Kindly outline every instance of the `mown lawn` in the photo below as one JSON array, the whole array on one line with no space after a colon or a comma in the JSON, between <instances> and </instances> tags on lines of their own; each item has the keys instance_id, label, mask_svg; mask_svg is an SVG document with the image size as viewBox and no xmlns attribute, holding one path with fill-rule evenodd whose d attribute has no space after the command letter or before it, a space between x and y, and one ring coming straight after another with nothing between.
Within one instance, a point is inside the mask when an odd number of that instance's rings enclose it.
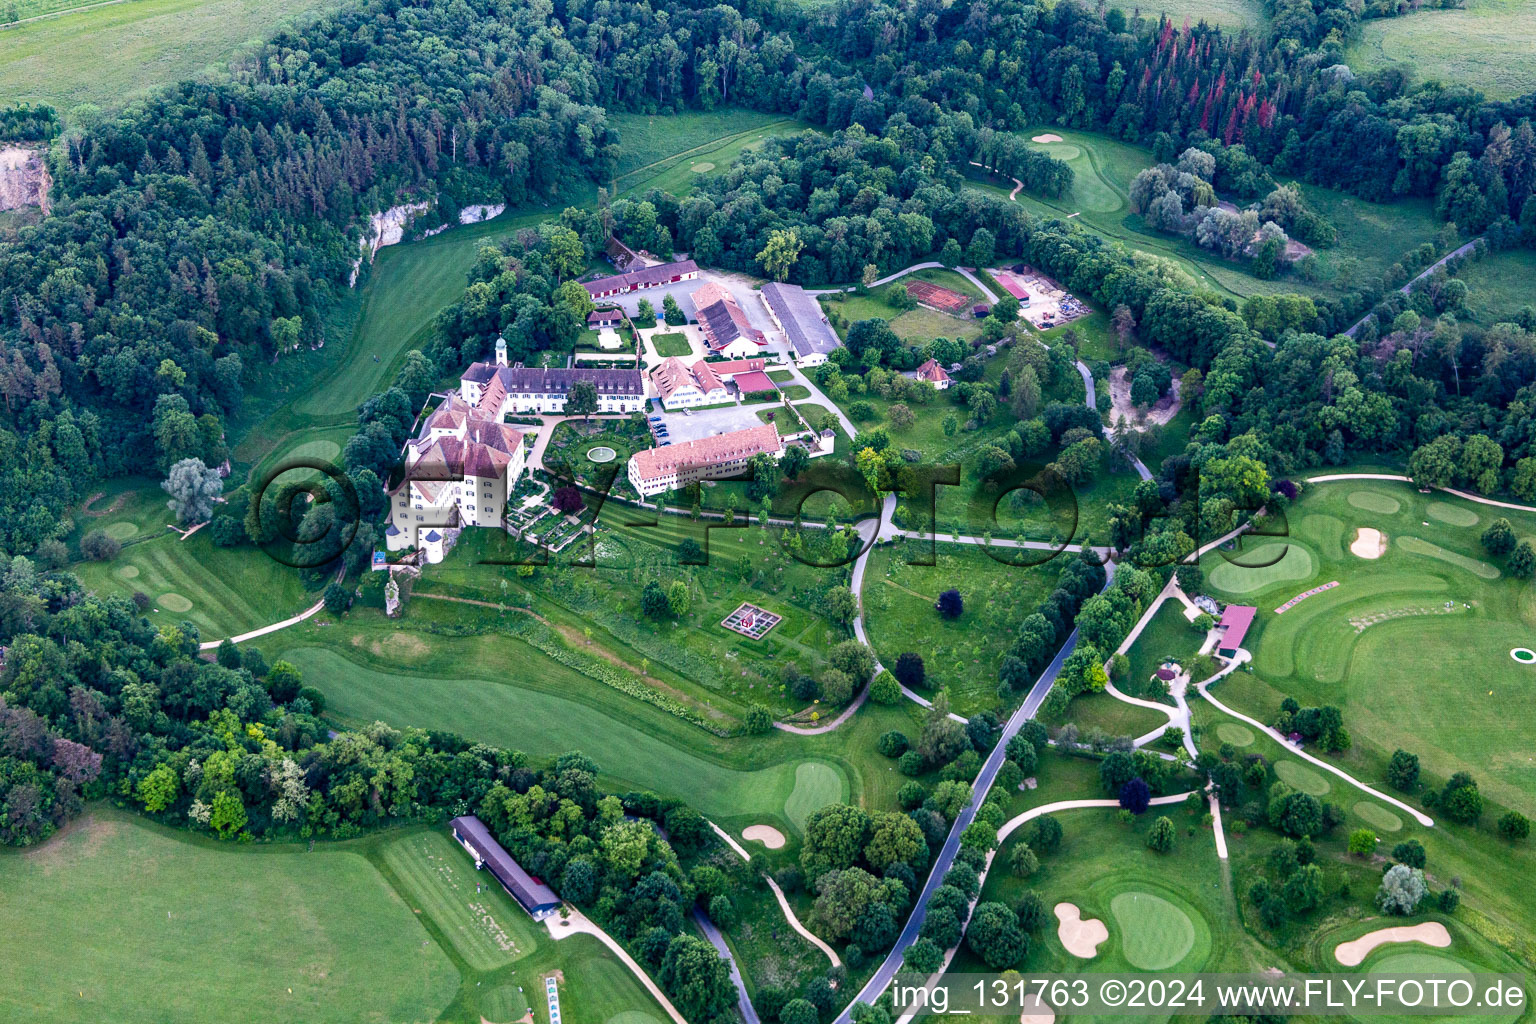
<instances>
[{"instance_id":1,"label":"mown lawn","mask_svg":"<svg viewBox=\"0 0 1536 1024\"><path fill-rule=\"evenodd\" d=\"M782 733L724 739L560 665L520 641L496 631L496 612L413 597L405 618L396 623L371 610L357 608L338 626L322 628L309 622L269 638L262 647L269 657L291 660L326 695L328 713L345 724L362 725L379 719L394 725L449 730L469 738L520 749L539 760L582 749L601 765L604 784L619 791L639 788L685 799L724 827L736 829L761 821L796 835L795 821L832 793L815 778L797 779L797 769L811 761L840 781L835 791L872 809L895 808L894 793L905 780L874 748L878 735L894 727L915 735L920 722L915 704L887 708L869 703L835 732L810 738ZM580 648L585 640L579 633L570 643Z\"/></svg>"},{"instance_id":2,"label":"mown lawn","mask_svg":"<svg viewBox=\"0 0 1536 1024\"><path fill-rule=\"evenodd\" d=\"M948 689L954 709L962 715L998 708L998 670L1023 618L1032 613L1054 584L1058 567L1052 563L1029 566L1006 564L974 545L945 544L941 534L932 551L933 565L910 564L930 558L929 546L922 541L908 540L881 546L871 553L863 581L863 600L871 643L888 669L902 652L914 651L924 658L928 683L923 692ZM943 619L934 606L940 592L953 587L961 592L965 610L958 619Z\"/></svg>"},{"instance_id":3,"label":"mown lawn","mask_svg":"<svg viewBox=\"0 0 1536 1024\"><path fill-rule=\"evenodd\" d=\"M126 478L105 489L88 507L99 514L77 513L75 530L69 538L72 554L79 558L78 543L85 534L100 528L124 545L118 555L108 562L76 561L69 566L87 588L103 596L144 593L151 599L150 618L170 624L191 620L207 641L234 635L298 613L318 598L305 590L299 570L280 564L255 547L219 548L206 527L184 540L166 527L176 519L165 506L166 496L156 483L139 478Z\"/></svg>"},{"instance_id":4,"label":"mown lawn","mask_svg":"<svg viewBox=\"0 0 1536 1024\"><path fill-rule=\"evenodd\" d=\"M1253 673L1277 694L1259 704L1239 703L1239 709L1267 721L1284 695L1304 703L1339 705L1356 745L1350 757L1387 756L1398 746L1419 753L1426 770L1441 778L1461 769L1475 774L1486 796L1529 814L1536 811L1536 764L1530 760L1527 738L1536 721L1522 695L1531 687L1531 669L1510 659L1510 648L1529 645L1536 612L1528 583L1503 574L1503 560L1486 552L1478 539L1496 510L1442 494L1422 495L1409 484L1379 481L1345 481L1312 485L1287 516L1290 536L1237 558L1252 565L1272 560L1263 553L1284 544L1293 549L1275 566L1244 571L1213 553L1203 561L1212 593L1260 608L1245 645L1255 654ZM1358 557L1349 550L1360 526L1384 531L1388 548L1377 560ZM1500 509L1521 537L1536 536L1536 515ZM1308 598L1278 616L1274 610L1293 596L1336 579L1342 585ZM1249 576L1263 581L1250 589Z\"/></svg>"},{"instance_id":5,"label":"mown lawn","mask_svg":"<svg viewBox=\"0 0 1536 1024\"><path fill-rule=\"evenodd\" d=\"M220 1021L408 1021L436 1019L460 984L452 963L354 844L322 845L307 853L301 844L245 848L196 839L102 805L40 848L0 853L0 924L15 955L0 958L0 1018L91 1024L109 1019L123 1024Z\"/></svg>"},{"instance_id":6,"label":"mown lawn","mask_svg":"<svg viewBox=\"0 0 1536 1024\"><path fill-rule=\"evenodd\" d=\"M1133 696L1145 696L1152 675L1164 661L1170 659L1187 668L1201 645L1203 634L1197 632L1186 618L1184 605L1175 599L1165 601L1126 654L1126 672L1115 680L1117 685Z\"/></svg>"}]
</instances>

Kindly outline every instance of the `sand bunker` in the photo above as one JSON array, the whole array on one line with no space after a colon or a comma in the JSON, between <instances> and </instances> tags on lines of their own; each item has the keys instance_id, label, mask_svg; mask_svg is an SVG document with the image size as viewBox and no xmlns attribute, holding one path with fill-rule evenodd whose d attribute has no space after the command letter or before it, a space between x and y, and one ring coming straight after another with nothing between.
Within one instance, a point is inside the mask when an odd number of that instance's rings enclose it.
<instances>
[{"instance_id":1,"label":"sand bunker","mask_svg":"<svg viewBox=\"0 0 1536 1024\"><path fill-rule=\"evenodd\" d=\"M1063 141L1062 137L1056 134L1047 133L1032 137L1033 142L1045 144L1054 143Z\"/></svg>"},{"instance_id":2,"label":"sand bunker","mask_svg":"<svg viewBox=\"0 0 1536 1024\"><path fill-rule=\"evenodd\" d=\"M1081 919L1079 908L1074 904L1062 902L1055 905L1054 912L1059 921L1058 937L1068 952L1079 958L1090 959L1097 955L1097 947L1108 938L1107 926L1099 919Z\"/></svg>"},{"instance_id":3,"label":"sand bunker","mask_svg":"<svg viewBox=\"0 0 1536 1024\"><path fill-rule=\"evenodd\" d=\"M1055 1018L1053 1009L1042 1002L1037 993L1029 992L1023 997L1023 1011L1020 1018L1020 1024L1054 1024Z\"/></svg>"},{"instance_id":4,"label":"sand bunker","mask_svg":"<svg viewBox=\"0 0 1536 1024\"><path fill-rule=\"evenodd\" d=\"M773 850L782 848L786 841L784 836L778 829L765 825L752 825L743 830L742 835L744 839L751 841L761 841L766 848Z\"/></svg>"},{"instance_id":5,"label":"sand bunker","mask_svg":"<svg viewBox=\"0 0 1536 1024\"><path fill-rule=\"evenodd\" d=\"M1350 547L1351 552L1358 557L1366 559L1377 559L1384 553L1386 546L1385 535L1375 528L1359 527L1356 536Z\"/></svg>"},{"instance_id":6,"label":"sand bunker","mask_svg":"<svg viewBox=\"0 0 1536 1024\"><path fill-rule=\"evenodd\" d=\"M1378 929L1356 939L1337 946L1335 952L1338 962L1345 966L1357 966L1377 947L1388 943L1417 942L1439 948L1449 947L1451 938L1445 926L1438 922L1426 922L1412 926L1401 926Z\"/></svg>"}]
</instances>

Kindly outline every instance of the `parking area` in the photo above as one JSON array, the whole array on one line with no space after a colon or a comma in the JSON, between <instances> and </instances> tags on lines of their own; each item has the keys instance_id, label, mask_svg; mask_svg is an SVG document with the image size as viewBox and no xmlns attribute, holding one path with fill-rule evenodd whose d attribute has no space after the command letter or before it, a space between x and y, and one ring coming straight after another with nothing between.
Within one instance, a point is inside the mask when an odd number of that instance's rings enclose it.
<instances>
[{"instance_id":1,"label":"parking area","mask_svg":"<svg viewBox=\"0 0 1536 1024\"><path fill-rule=\"evenodd\" d=\"M669 441L674 444L761 425L762 421L756 410L767 406L739 406L715 409L667 412L661 408L658 401L653 400L647 408L648 423L658 442ZM664 432L657 427L665 427Z\"/></svg>"}]
</instances>

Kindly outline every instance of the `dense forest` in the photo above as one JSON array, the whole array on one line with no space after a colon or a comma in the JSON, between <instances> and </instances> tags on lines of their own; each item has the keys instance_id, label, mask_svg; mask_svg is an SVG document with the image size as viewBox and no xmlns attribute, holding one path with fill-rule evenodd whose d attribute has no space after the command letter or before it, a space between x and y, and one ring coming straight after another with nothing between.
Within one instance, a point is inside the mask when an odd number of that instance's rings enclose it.
<instances>
[{"instance_id":1,"label":"dense forest","mask_svg":"<svg viewBox=\"0 0 1536 1024\"><path fill-rule=\"evenodd\" d=\"M0 382L8 423L0 437L3 548L27 552L70 527L65 512L91 480L139 469L151 451L160 470L187 455L223 462L223 424L241 408L244 365L321 337L321 314L349 275L363 218L410 194L441 195L444 203L549 197L572 172L604 182L619 146L603 109L661 111L741 102L837 129L853 126L908 153L924 152L923 172L940 181L975 159L1051 195L1070 186L1070 171L1005 133L1042 121L1107 130L1170 159L1191 144L1246 153L1262 165L1374 199L1437 194L1442 214L1470 233L1488 229L1501 245L1536 240L1536 151L1531 98L1493 104L1463 86L1411 85L1392 71L1357 78L1336 63L1332 28L1318 47L1276 46L1256 36L1097 13L1076 4L840 4L806 11L790 3L652 8L579 3L507 9L482 3L374 0L276 38L222 82L178 85L114 115L72 123L53 144L54 214L0 250ZM910 203L913 189L879 175L856 200L873 215L823 252L813 234L829 217L808 201L832 182L799 181L808 239L805 281L837 276L923 242L886 196ZM27 110L7 115L6 131L56 132L53 115ZM714 226L703 240L734 266L748 257ZM1221 161L1215 187L1244 192L1243 179L1224 180ZM1316 18L1346 32L1326 7ZM1340 317L1324 317L1319 330L1338 330Z\"/></svg>"}]
</instances>

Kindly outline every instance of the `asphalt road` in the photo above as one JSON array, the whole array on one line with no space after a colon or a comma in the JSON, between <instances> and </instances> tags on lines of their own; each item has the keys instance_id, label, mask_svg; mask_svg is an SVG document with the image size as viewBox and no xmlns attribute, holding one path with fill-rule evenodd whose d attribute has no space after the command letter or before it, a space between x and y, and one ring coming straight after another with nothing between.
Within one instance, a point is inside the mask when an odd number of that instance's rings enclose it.
<instances>
[{"instance_id":1,"label":"asphalt road","mask_svg":"<svg viewBox=\"0 0 1536 1024\"><path fill-rule=\"evenodd\" d=\"M871 978L836 1019L835 1024L851 1024L850 1012L854 1003L863 1002L873 1004L892 981L900 969L905 950L917 940L926 917L927 904L954 862L959 849L961 835L974 819L977 810L988 794L1004 761L1006 744L1038 710L1077 643L1078 633L1075 628L1050 664L1041 675L1020 706L1007 721L997 743L985 760L973 786L973 797L956 819L908 919L893 948ZM1114 578L1114 563L1106 563L1106 589Z\"/></svg>"}]
</instances>

